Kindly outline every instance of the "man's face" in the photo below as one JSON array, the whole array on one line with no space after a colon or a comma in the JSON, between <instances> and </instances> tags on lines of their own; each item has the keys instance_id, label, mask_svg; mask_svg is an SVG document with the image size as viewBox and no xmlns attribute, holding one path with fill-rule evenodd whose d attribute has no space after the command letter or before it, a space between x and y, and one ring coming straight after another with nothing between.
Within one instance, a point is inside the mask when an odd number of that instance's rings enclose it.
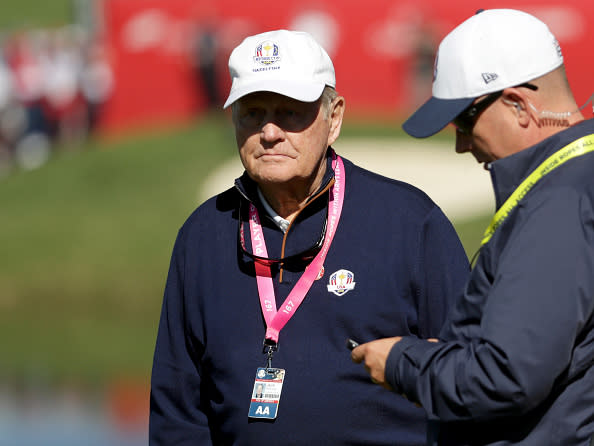
<instances>
[{"instance_id":1,"label":"man's face","mask_svg":"<svg viewBox=\"0 0 594 446\"><path fill-rule=\"evenodd\" d=\"M325 169L325 154L328 146L336 139L331 131L331 119L326 119L320 100L312 103L301 102L272 92L256 92L239 99L234 112L234 120L236 138L241 160L250 177L259 184L284 184L288 183L310 185L323 176Z\"/></svg>"},{"instance_id":2,"label":"man's face","mask_svg":"<svg viewBox=\"0 0 594 446\"><path fill-rule=\"evenodd\" d=\"M479 164L483 162L485 169L488 163L489 163L505 156L508 144L506 135L510 133L509 123L504 120L506 109L501 107L501 101L497 100L482 112L478 116L470 132L466 133L456 131L456 153L462 153L471 152ZM485 98L481 98L474 103L478 103Z\"/></svg>"},{"instance_id":3,"label":"man's face","mask_svg":"<svg viewBox=\"0 0 594 446\"><path fill-rule=\"evenodd\" d=\"M532 123L531 114L527 112L527 104L529 100L526 95L526 88L516 88L507 89L477 116L471 131L464 132L456 131L456 152L460 153L471 152L478 163L484 163L486 168L488 163L514 154L530 146L544 138L538 132L539 126ZM486 97L482 97L476 100L473 105L480 104Z\"/></svg>"}]
</instances>

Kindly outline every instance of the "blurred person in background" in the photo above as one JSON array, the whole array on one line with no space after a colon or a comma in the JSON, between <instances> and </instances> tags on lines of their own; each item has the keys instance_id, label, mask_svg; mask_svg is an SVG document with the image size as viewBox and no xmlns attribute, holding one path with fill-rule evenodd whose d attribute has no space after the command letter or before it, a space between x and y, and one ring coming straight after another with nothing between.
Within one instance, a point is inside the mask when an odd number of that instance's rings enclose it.
<instances>
[{"instance_id":1,"label":"blurred person in background","mask_svg":"<svg viewBox=\"0 0 594 446\"><path fill-rule=\"evenodd\" d=\"M7 55L7 60L13 76L15 87L15 100L10 107L11 111L13 135L12 140L12 148L16 165L26 169L38 167L44 163L50 156L51 146L50 128L46 108L44 104L45 90L45 72L42 63L49 33L42 31L33 32L22 32L12 35L4 45Z\"/></svg>"},{"instance_id":2,"label":"blurred person in background","mask_svg":"<svg viewBox=\"0 0 594 446\"><path fill-rule=\"evenodd\" d=\"M15 100L13 92L14 86L14 81L10 70L4 59L4 55L0 51L0 176L2 176L10 170L12 155L12 136L13 134L11 122L11 107Z\"/></svg>"},{"instance_id":3,"label":"blurred person in background","mask_svg":"<svg viewBox=\"0 0 594 446\"><path fill-rule=\"evenodd\" d=\"M205 98L206 108L210 111L219 109L220 105L220 99L219 95L220 87L218 80L218 74L217 66L220 53L220 45L217 24L212 20L201 23L197 23L193 31L190 62L194 71L194 75L199 96Z\"/></svg>"},{"instance_id":4,"label":"blurred person in background","mask_svg":"<svg viewBox=\"0 0 594 446\"><path fill-rule=\"evenodd\" d=\"M332 148L340 133L346 99L337 94L334 67L325 50L307 33L281 30L248 37L232 52L228 63L233 85L224 107L230 106L239 154L245 170L234 186L202 204L178 231L165 291L152 371L149 436L151 445L242 444L322 445L326 444L425 445L426 417L422 410L372 384L364 371L349 360L345 339L367 340L404 333L422 338L437 336L454 296L460 294L469 272L468 261L454 229L441 210L428 196L414 186L369 172L340 157ZM252 398L261 383L266 390L262 399Z\"/></svg>"},{"instance_id":5,"label":"blurred person in background","mask_svg":"<svg viewBox=\"0 0 594 446\"><path fill-rule=\"evenodd\" d=\"M106 49L101 43L95 42L89 42L83 55L85 61L82 68L80 84L82 96L86 105L87 125L87 129L88 135L93 135L100 123L103 110L114 89L115 83L114 74L110 64Z\"/></svg>"},{"instance_id":6,"label":"blurred person in background","mask_svg":"<svg viewBox=\"0 0 594 446\"><path fill-rule=\"evenodd\" d=\"M103 107L112 94L115 79L105 50L97 40L78 26L67 26L51 30L33 30L10 33L1 41L0 74L0 159L4 159L4 153L8 153L8 163L27 169L39 167L47 161L58 144L69 144L72 148L92 134L97 127ZM10 90L5 86L10 84Z\"/></svg>"},{"instance_id":7,"label":"blurred person in background","mask_svg":"<svg viewBox=\"0 0 594 446\"><path fill-rule=\"evenodd\" d=\"M459 298L438 339L431 343L409 334L363 344L352 351L353 361L363 363L375 381L421 405L440 430L435 432L436 444L472 445L589 446L594 430L594 119L585 119L569 87L560 45L544 23L525 12L506 9L480 11L457 27L439 44L432 97L402 125L406 132L418 138L432 136L451 122L456 128L456 152L469 152L490 171L495 194L497 211L485 234L478 259L464 294Z\"/></svg>"},{"instance_id":8,"label":"blurred person in background","mask_svg":"<svg viewBox=\"0 0 594 446\"><path fill-rule=\"evenodd\" d=\"M80 36L73 30L67 28L55 30L51 33L47 42L47 47L42 58L42 68L44 75L44 104L49 122L51 136L54 142L64 144L79 142L86 137L87 124L86 119L86 107L81 90L81 82L84 65Z\"/></svg>"}]
</instances>

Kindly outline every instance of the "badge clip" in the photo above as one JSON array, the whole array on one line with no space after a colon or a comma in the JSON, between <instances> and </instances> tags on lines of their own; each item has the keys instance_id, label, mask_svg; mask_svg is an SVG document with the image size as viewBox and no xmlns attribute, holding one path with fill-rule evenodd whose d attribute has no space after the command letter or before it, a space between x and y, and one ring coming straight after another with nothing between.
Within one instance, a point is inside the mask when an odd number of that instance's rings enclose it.
<instances>
[{"instance_id":1,"label":"badge clip","mask_svg":"<svg viewBox=\"0 0 594 446\"><path fill-rule=\"evenodd\" d=\"M271 365L272 359L274 354L278 349L278 343L270 339L265 338L263 342L263 353L267 355L266 367L265 368L268 373L268 370L272 368Z\"/></svg>"}]
</instances>

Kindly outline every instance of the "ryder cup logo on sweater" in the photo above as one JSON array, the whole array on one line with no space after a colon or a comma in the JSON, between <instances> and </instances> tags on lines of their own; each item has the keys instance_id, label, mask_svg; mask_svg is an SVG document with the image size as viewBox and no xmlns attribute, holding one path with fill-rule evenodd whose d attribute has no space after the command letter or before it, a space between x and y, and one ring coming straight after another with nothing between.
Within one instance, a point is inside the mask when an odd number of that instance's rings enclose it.
<instances>
[{"instance_id":1,"label":"ryder cup logo on sweater","mask_svg":"<svg viewBox=\"0 0 594 446\"><path fill-rule=\"evenodd\" d=\"M254 62L263 65L268 66L277 62L281 60L279 53L279 47L272 41L268 40L261 43L257 46L255 51Z\"/></svg>"},{"instance_id":2,"label":"ryder cup logo on sweater","mask_svg":"<svg viewBox=\"0 0 594 446\"><path fill-rule=\"evenodd\" d=\"M354 274L350 271L342 269L333 273L329 278L329 284L327 285L328 291L333 293L338 296L341 296L355 287Z\"/></svg>"}]
</instances>

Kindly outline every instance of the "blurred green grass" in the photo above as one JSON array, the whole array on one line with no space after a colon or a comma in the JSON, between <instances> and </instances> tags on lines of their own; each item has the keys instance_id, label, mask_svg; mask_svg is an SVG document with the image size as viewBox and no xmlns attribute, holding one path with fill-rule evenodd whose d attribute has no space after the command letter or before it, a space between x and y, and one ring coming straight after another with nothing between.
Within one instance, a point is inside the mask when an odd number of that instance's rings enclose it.
<instances>
[{"instance_id":1,"label":"blurred green grass","mask_svg":"<svg viewBox=\"0 0 594 446\"><path fill-rule=\"evenodd\" d=\"M197 205L200 182L221 162L237 156L232 128L226 116L216 114L184 127L138 134L111 141L92 141L77 147L59 147L57 153L48 164L34 171L14 173L0 181L0 316L0 370L9 377L42 374L53 380L75 380L99 384L115 377L134 376L145 378L149 376L162 296L171 250L178 228ZM395 124L347 123L340 138L368 136L401 138L403 134ZM454 222L469 255L473 255L488 220L487 216L470 221Z\"/></svg>"},{"instance_id":2,"label":"blurred green grass","mask_svg":"<svg viewBox=\"0 0 594 446\"><path fill-rule=\"evenodd\" d=\"M146 373L154 342L155 329L171 248L179 226L196 205L200 181L219 163L235 154L234 139L226 121L212 119L200 125L131 137L115 142L92 143L79 147L62 148L50 163L35 171L14 173L0 182L0 247L0 337L11 342L0 342L1 371L13 374L28 374L46 370L51 376L97 380L123 373Z\"/></svg>"}]
</instances>

